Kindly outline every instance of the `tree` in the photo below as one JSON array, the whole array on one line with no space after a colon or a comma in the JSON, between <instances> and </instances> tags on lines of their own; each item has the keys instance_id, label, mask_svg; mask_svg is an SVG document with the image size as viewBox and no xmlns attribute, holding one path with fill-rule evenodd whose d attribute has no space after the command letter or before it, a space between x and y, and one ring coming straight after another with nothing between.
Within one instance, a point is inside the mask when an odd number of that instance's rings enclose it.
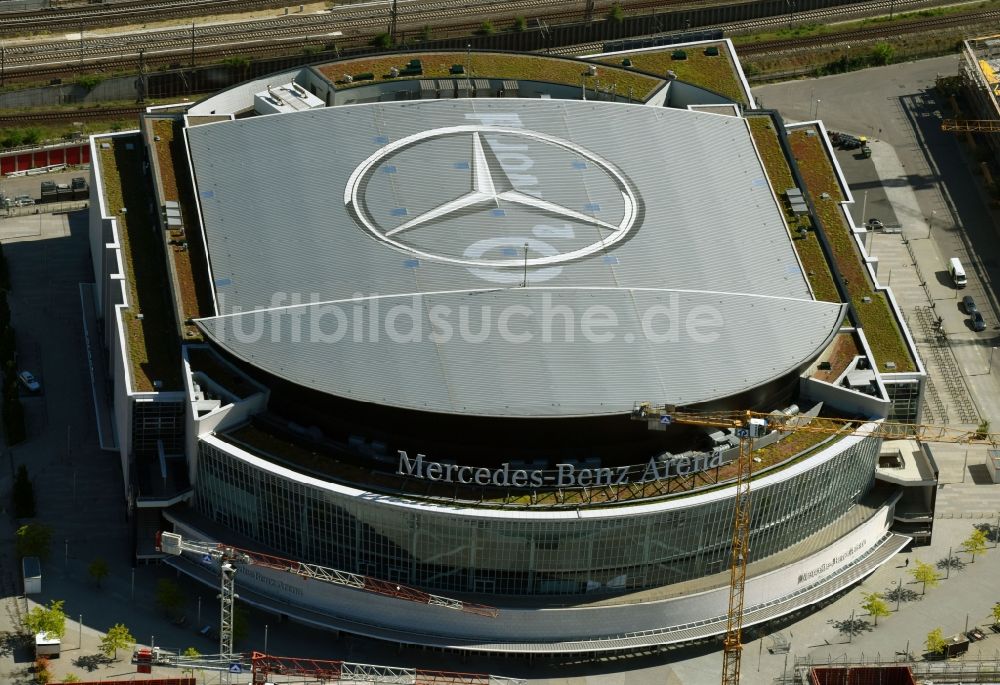
<instances>
[{"instance_id":1,"label":"tree","mask_svg":"<svg viewBox=\"0 0 1000 685\"><path fill-rule=\"evenodd\" d=\"M202 655L196 648L192 647L188 647L183 651L181 655L188 658L194 659ZM185 673L192 676L194 675L195 669L193 666L190 666L182 669L182 673Z\"/></svg>"},{"instance_id":2,"label":"tree","mask_svg":"<svg viewBox=\"0 0 1000 685\"><path fill-rule=\"evenodd\" d=\"M879 617L889 616L890 612L888 606L880 593L868 593L863 596L862 608L866 610L874 619L875 627Z\"/></svg>"},{"instance_id":3,"label":"tree","mask_svg":"<svg viewBox=\"0 0 1000 685\"><path fill-rule=\"evenodd\" d=\"M430 25L425 24L420 30L419 35L419 40L426 42L431 40L432 36L432 31Z\"/></svg>"},{"instance_id":4,"label":"tree","mask_svg":"<svg viewBox=\"0 0 1000 685\"><path fill-rule=\"evenodd\" d=\"M974 563L976 554L982 554L986 552L987 548L987 535L985 531L981 530L974 530L966 540L961 544L962 550L971 555L971 563Z\"/></svg>"},{"instance_id":5,"label":"tree","mask_svg":"<svg viewBox=\"0 0 1000 685\"><path fill-rule=\"evenodd\" d=\"M1000 601L992 607L991 613L995 623L1000 624Z\"/></svg>"},{"instance_id":6,"label":"tree","mask_svg":"<svg viewBox=\"0 0 1000 685\"><path fill-rule=\"evenodd\" d=\"M35 505L35 499L32 482L29 477L26 465L20 464L17 470L15 481L13 486L12 495L14 516L17 518L29 518L34 517L36 512Z\"/></svg>"},{"instance_id":7,"label":"tree","mask_svg":"<svg viewBox=\"0 0 1000 685\"><path fill-rule=\"evenodd\" d=\"M909 572L916 582L921 582L923 586L921 595L925 594L927 586L936 587L939 583L941 576L930 564L917 560L915 564L915 568L909 570Z\"/></svg>"},{"instance_id":8,"label":"tree","mask_svg":"<svg viewBox=\"0 0 1000 685\"><path fill-rule=\"evenodd\" d=\"M893 60L894 56L894 47L888 43L879 43L874 46L871 54L871 58L874 65L879 66L889 65Z\"/></svg>"},{"instance_id":9,"label":"tree","mask_svg":"<svg viewBox=\"0 0 1000 685\"><path fill-rule=\"evenodd\" d=\"M49 657L44 655L36 657L34 671L34 681L40 685L48 685L52 679L52 674L49 668Z\"/></svg>"},{"instance_id":10,"label":"tree","mask_svg":"<svg viewBox=\"0 0 1000 685\"><path fill-rule=\"evenodd\" d=\"M110 572L108 564L102 557L95 557L88 566L88 574L96 583L100 589L102 580L108 576Z\"/></svg>"},{"instance_id":11,"label":"tree","mask_svg":"<svg viewBox=\"0 0 1000 685\"><path fill-rule=\"evenodd\" d=\"M34 145L38 143L42 140L42 133L40 129L36 128L30 128L25 130L24 140L25 144Z\"/></svg>"},{"instance_id":12,"label":"tree","mask_svg":"<svg viewBox=\"0 0 1000 685\"><path fill-rule=\"evenodd\" d=\"M160 608L169 616L176 616L183 608L186 602L186 598L183 592L176 582L169 579L160 579L157 584L155 595L155 603Z\"/></svg>"},{"instance_id":13,"label":"tree","mask_svg":"<svg viewBox=\"0 0 1000 685\"><path fill-rule=\"evenodd\" d=\"M26 614L23 620L23 627L31 634L46 633L51 636L61 638L65 636L65 624L66 618L63 608L64 600L51 600L48 607L36 606Z\"/></svg>"},{"instance_id":14,"label":"tree","mask_svg":"<svg viewBox=\"0 0 1000 685\"><path fill-rule=\"evenodd\" d=\"M117 653L119 649L129 649L134 645L136 641L126 626L122 624L114 624L101 640L99 650L107 657L117 660Z\"/></svg>"},{"instance_id":15,"label":"tree","mask_svg":"<svg viewBox=\"0 0 1000 685\"><path fill-rule=\"evenodd\" d=\"M943 636L942 629L939 627L928 633L925 643L925 648L928 653L933 654L943 654L945 648L947 643Z\"/></svg>"},{"instance_id":16,"label":"tree","mask_svg":"<svg viewBox=\"0 0 1000 685\"><path fill-rule=\"evenodd\" d=\"M527 20L525 16L521 15L515 17L513 25L513 30L519 32L524 32L527 28Z\"/></svg>"},{"instance_id":17,"label":"tree","mask_svg":"<svg viewBox=\"0 0 1000 685\"><path fill-rule=\"evenodd\" d=\"M483 35L491 35L495 32L495 28L492 22L488 20L484 20L480 25L478 32Z\"/></svg>"},{"instance_id":18,"label":"tree","mask_svg":"<svg viewBox=\"0 0 1000 685\"><path fill-rule=\"evenodd\" d=\"M607 15L609 20L615 23L620 23L624 21L625 14L621 4L616 2L611 7Z\"/></svg>"},{"instance_id":19,"label":"tree","mask_svg":"<svg viewBox=\"0 0 1000 685\"><path fill-rule=\"evenodd\" d=\"M23 142L24 132L19 129L9 129L4 131L3 137L0 141L0 145L6 148L10 148L20 146Z\"/></svg>"},{"instance_id":20,"label":"tree","mask_svg":"<svg viewBox=\"0 0 1000 685\"><path fill-rule=\"evenodd\" d=\"M61 683L76 683L81 681L80 677L73 673L69 673L62 678Z\"/></svg>"},{"instance_id":21,"label":"tree","mask_svg":"<svg viewBox=\"0 0 1000 685\"><path fill-rule=\"evenodd\" d=\"M20 527L16 532L16 552L19 558L30 556L35 556L44 561L48 558L51 545L52 529L44 524L31 523Z\"/></svg>"},{"instance_id":22,"label":"tree","mask_svg":"<svg viewBox=\"0 0 1000 685\"><path fill-rule=\"evenodd\" d=\"M387 49L391 47L393 42L390 34L386 32L382 32L375 35L373 39L369 43L376 48Z\"/></svg>"}]
</instances>

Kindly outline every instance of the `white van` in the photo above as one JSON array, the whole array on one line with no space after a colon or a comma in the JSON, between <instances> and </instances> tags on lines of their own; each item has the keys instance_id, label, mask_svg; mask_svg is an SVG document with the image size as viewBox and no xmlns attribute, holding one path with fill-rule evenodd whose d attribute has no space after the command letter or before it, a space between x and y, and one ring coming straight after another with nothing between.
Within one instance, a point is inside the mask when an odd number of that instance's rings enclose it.
<instances>
[{"instance_id":1,"label":"white van","mask_svg":"<svg viewBox=\"0 0 1000 685\"><path fill-rule=\"evenodd\" d=\"M955 287L960 289L966 287L967 283L967 278L963 267L959 259L954 257L949 260L949 272Z\"/></svg>"}]
</instances>

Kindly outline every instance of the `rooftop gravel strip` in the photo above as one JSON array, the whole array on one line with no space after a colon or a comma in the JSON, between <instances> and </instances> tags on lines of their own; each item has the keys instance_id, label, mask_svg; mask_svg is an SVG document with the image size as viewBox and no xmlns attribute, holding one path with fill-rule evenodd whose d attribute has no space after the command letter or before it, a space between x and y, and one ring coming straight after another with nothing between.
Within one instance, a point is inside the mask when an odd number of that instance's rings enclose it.
<instances>
[{"instance_id":1,"label":"rooftop gravel strip","mask_svg":"<svg viewBox=\"0 0 1000 685\"><path fill-rule=\"evenodd\" d=\"M891 370L884 365L890 361L897 365L893 372L914 372L916 367L885 294L876 292L851 231L844 218L840 206L844 199L820 135L815 128L793 130L789 134L789 141L799 169L813 201L818 221L828 240L852 303L880 371L884 373ZM815 135L808 135L806 131L813 131ZM822 197L823 193L829 194L827 198Z\"/></svg>"},{"instance_id":2,"label":"rooftop gravel strip","mask_svg":"<svg viewBox=\"0 0 1000 685\"><path fill-rule=\"evenodd\" d=\"M719 54L711 56L704 53L708 45L700 45L693 47L666 46L659 50L620 53L613 56L600 58L599 62L620 66L625 58L631 60L631 67L625 67L664 77L669 69L677 75L677 79L712 91L745 105L749 105L736 69L725 44L719 44L711 47L717 47ZM673 53L678 50L684 50L687 59L673 59Z\"/></svg>"},{"instance_id":3,"label":"rooftop gravel strip","mask_svg":"<svg viewBox=\"0 0 1000 685\"><path fill-rule=\"evenodd\" d=\"M140 135L97 139L108 215L117 218L131 307L123 312L135 391L176 390L181 389L180 350L173 322L172 307L164 284L168 282L158 228L151 220L148 210L149 189L146 185L141 156L143 146ZM109 149L100 148L100 143L110 143ZM162 388L154 388L154 381L161 381Z\"/></svg>"},{"instance_id":4,"label":"rooftop gravel strip","mask_svg":"<svg viewBox=\"0 0 1000 685\"><path fill-rule=\"evenodd\" d=\"M579 86L588 69L585 62L570 59L508 53L472 52L471 57L465 52L435 52L423 53L413 52L345 60L320 66L316 69L342 89L388 80L442 78L490 78L530 80ZM613 76L599 75L603 87L608 85L608 79L617 84L616 92L624 97L631 92L634 100L645 100L664 80L623 69L614 69ZM392 67L404 69L411 59L421 59L422 69L420 74L392 77L388 74ZM466 73L460 74L449 73L454 64L467 66ZM373 80L357 80L357 74L373 73ZM341 82L346 73L356 78L352 83Z\"/></svg>"},{"instance_id":5,"label":"rooftop gravel strip","mask_svg":"<svg viewBox=\"0 0 1000 685\"><path fill-rule=\"evenodd\" d=\"M817 235L811 231L801 232L794 230L799 224L799 220L783 196L784 191L795 186L789 165L778 139L778 134L769 116L748 116L747 118L755 144L762 159L773 190L782 206L783 214L795 248L817 300L832 302L841 302L835 282Z\"/></svg>"}]
</instances>

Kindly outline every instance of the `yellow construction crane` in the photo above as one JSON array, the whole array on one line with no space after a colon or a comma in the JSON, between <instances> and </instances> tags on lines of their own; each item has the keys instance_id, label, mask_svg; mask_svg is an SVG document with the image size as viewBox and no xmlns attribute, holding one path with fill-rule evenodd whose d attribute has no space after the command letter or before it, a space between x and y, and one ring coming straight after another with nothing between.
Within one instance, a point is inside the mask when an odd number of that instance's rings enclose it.
<instances>
[{"instance_id":1,"label":"yellow construction crane","mask_svg":"<svg viewBox=\"0 0 1000 685\"><path fill-rule=\"evenodd\" d=\"M941 125L941 131L1000 133L1000 120L982 120L960 119L943 119Z\"/></svg>"},{"instance_id":2,"label":"yellow construction crane","mask_svg":"<svg viewBox=\"0 0 1000 685\"><path fill-rule=\"evenodd\" d=\"M724 660L721 685L739 685L745 583L749 549L751 503L750 490L753 463L752 454L754 441L772 431L814 433L828 435L857 433L885 439L908 439L926 442L969 444L973 443L1000 444L1000 433L989 433L983 424L976 431L942 426L865 419L819 418L797 414L787 415L780 412L768 413L745 411L702 413L679 410L672 406L643 403L636 406L632 418L661 426L686 425L733 429L739 440L734 507L730 572L730 588L726 634L724 640Z\"/></svg>"}]
</instances>

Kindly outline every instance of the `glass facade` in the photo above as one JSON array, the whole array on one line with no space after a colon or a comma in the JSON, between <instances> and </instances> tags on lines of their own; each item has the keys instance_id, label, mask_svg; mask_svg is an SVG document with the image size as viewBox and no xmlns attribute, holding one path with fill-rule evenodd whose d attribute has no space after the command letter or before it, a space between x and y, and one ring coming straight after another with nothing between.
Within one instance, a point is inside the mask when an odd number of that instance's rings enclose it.
<instances>
[{"instance_id":1,"label":"glass facade","mask_svg":"<svg viewBox=\"0 0 1000 685\"><path fill-rule=\"evenodd\" d=\"M905 379L897 381L885 381L885 386L891 405L888 420L912 423L917 422L919 410L920 383L915 379Z\"/></svg>"},{"instance_id":2,"label":"glass facade","mask_svg":"<svg viewBox=\"0 0 1000 685\"><path fill-rule=\"evenodd\" d=\"M537 595L575 594L606 588L635 590L671 584L722 571L728 564L732 519L731 497L665 510L630 513L628 506L606 511L608 516L554 520L530 519L530 512L511 513L509 518L483 517L441 509L430 511L374 498L354 497L295 481L253 465L228 451L201 441L194 507L205 516L286 556L437 591ZM780 551L814 533L846 512L871 487L880 440L869 437L816 466L781 482L754 489L750 547L758 559Z\"/></svg>"},{"instance_id":3,"label":"glass facade","mask_svg":"<svg viewBox=\"0 0 1000 685\"><path fill-rule=\"evenodd\" d=\"M177 401L139 400L134 402L132 421L133 451L138 456L157 455L157 442L162 439L165 451L169 454L183 454L185 449L185 430L184 419L185 403Z\"/></svg>"}]
</instances>

